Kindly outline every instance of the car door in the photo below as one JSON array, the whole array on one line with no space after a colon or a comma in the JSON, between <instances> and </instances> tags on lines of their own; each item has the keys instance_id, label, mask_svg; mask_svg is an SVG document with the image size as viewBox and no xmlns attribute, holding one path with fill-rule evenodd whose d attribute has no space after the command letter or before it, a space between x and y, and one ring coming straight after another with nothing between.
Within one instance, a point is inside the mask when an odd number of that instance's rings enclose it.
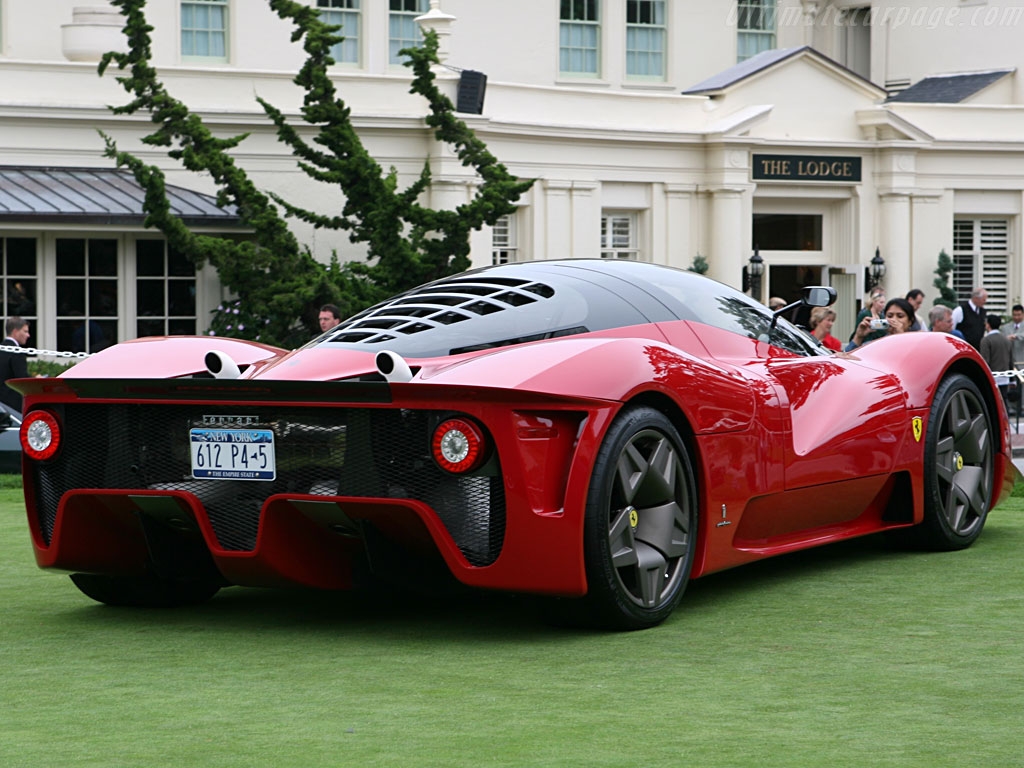
<instances>
[{"instance_id":1,"label":"car door","mask_svg":"<svg viewBox=\"0 0 1024 768\"><path fill-rule=\"evenodd\" d=\"M769 355L765 361L765 372L778 391L781 407L787 412L789 436L784 447L786 490L828 483L840 483L866 477L886 474L891 471L896 451L907 430L908 419L903 390L896 376L867 366L859 361L839 356L794 357L789 355Z\"/></svg>"}]
</instances>

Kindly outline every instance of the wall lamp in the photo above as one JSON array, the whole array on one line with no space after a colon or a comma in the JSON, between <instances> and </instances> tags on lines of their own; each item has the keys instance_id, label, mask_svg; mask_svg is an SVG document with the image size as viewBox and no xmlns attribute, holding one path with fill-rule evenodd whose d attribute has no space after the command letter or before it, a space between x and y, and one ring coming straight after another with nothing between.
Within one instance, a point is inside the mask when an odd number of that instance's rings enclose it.
<instances>
[{"instance_id":1,"label":"wall lamp","mask_svg":"<svg viewBox=\"0 0 1024 768\"><path fill-rule=\"evenodd\" d=\"M871 261L869 266L865 268L865 280L869 291L880 283L884 277L886 272L886 268L884 260L880 254L880 250L877 246L875 254Z\"/></svg>"},{"instance_id":2,"label":"wall lamp","mask_svg":"<svg viewBox=\"0 0 1024 768\"><path fill-rule=\"evenodd\" d=\"M755 245L754 251L747 264L744 269L744 288L750 288L752 297L757 301L761 301L761 285L765 267L763 258L759 255L759 248Z\"/></svg>"}]
</instances>

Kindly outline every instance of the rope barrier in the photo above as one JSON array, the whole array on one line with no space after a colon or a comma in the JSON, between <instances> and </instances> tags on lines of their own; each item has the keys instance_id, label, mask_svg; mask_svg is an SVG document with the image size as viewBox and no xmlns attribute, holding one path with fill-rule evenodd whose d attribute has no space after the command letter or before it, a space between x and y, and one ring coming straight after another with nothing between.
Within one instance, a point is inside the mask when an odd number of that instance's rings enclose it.
<instances>
[{"instance_id":1,"label":"rope barrier","mask_svg":"<svg viewBox=\"0 0 1024 768\"><path fill-rule=\"evenodd\" d=\"M20 354L32 356L40 355L44 356L62 358L86 358L90 356L90 353L82 352L55 351L47 350L42 350L30 347L13 347L0 345L0 352L5 352L11 354Z\"/></svg>"},{"instance_id":2,"label":"rope barrier","mask_svg":"<svg viewBox=\"0 0 1024 768\"><path fill-rule=\"evenodd\" d=\"M1002 376L1009 377L1016 377L1019 381L1024 382L1024 370L1014 369L1005 371L993 371L992 373L993 377L998 377Z\"/></svg>"}]
</instances>

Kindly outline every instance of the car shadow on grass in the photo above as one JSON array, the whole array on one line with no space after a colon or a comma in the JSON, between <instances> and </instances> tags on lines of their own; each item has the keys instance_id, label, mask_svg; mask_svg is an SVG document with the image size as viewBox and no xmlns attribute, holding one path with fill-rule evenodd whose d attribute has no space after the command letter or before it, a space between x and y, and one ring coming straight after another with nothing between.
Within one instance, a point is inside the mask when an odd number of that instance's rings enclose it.
<instances>
[{"instance_id":1,"label":"car shadow on grass","mask_svg":"<svg viewBox=\"0 0 1024 768\"><path fill-rule=\"evenodd\" d=\"M349 592L293 589L227 587L206 604L172 609L113 608L89 602L78 604L71 611L81 622L167 629L202 627L204 631L246 632L285 631L320 631L377 637L414 631L420 636L457 636L478 641L546 638L589 631L585 626L563 626L551 619L551 602L532 596L464 589L435 594L390 588ZM897 548L885 536L871 536L758 561L691 581L672 622L688 611L725 610L730 603L750 600L754 593L783 588L798 589L802 584L837 580L836 592L842 594L844 578L863 585L872 579L891 580L908 567L907 559L957 556L961 553L924 553ZM1020 529L989 530L968 552L982 552L989 547L1014 547L1024 536Z\"/></svg>"}]
</instances>

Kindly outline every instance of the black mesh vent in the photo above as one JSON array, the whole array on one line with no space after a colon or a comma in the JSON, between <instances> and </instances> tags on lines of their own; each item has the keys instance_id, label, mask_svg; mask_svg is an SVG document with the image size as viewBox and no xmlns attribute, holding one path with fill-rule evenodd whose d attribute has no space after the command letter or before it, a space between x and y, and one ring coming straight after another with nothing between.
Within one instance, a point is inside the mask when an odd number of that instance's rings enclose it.
<instances>
[{"instance_id":1,"label":"black mesh vent","mask_svg":"<svg viewBox=\"0 0 1024 768\"><path fill-rule=\"evenodd\" d=\"M434 508L464 555L474 565L490 565L500 553L505 527L505 498L500 469L496 464L493 476L453 476L438 468L430 456L429 433L447 412L360 408L258 408L254 407L132 404L105 405L75 404L63 407L64 445L55 460L35 464L35 478L41 526L47 543L52 535L58 503L66 490L87 488L183 490L194 494L204 506L222 548L246 552L254 548L262 503L272 494L292 493L417 499ZM189 430L203 425L203 415L257 416L260 427L274 430L277 473L275 481L199 480L191 478Z\"/></svg>"},{"instance_id":2,"label":"black mesh vent","mask_svg":"<svg viewBox=\"0 0 1024 768\"><path fill-rule=\"evenodd\" d=\"M477 315L487 315L511 308L524 306L554 296L554 289L549 286L527 280L499 279L478 275L472 279L458 278L433 283L365 311L342 323L332 341L351 343L378 343L381 337L366 333L367 329L393 329L406 334L464 321L471 317L467 312ZM414 318L422 318L421 322L412 323ZM448 309L453 307L463 311Z\"/></svg>"}]
</instances>

